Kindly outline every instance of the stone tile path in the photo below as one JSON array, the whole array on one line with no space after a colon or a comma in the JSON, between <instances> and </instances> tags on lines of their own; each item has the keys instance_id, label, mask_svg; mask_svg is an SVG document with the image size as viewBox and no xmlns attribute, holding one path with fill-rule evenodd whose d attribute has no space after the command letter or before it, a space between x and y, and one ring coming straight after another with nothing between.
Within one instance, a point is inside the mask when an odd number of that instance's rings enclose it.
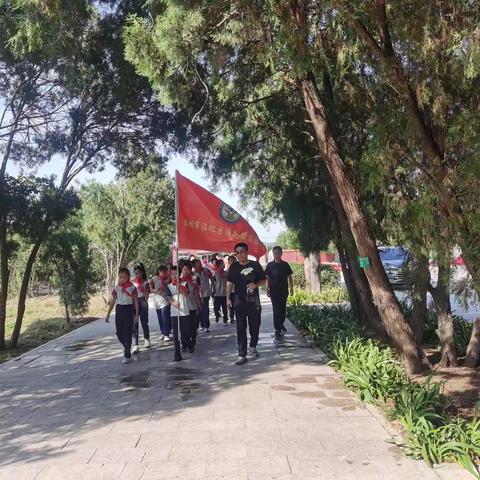
<instances>
[{"instance_id":1,"label":"stone tile path","mask_svg":"<svg viewBox=\"0 0 480 480\"><path fill-rule=\"evenodd\" d=\"M154 331L151 350L141 352L131 365L121 365L121 354L112 326L99 321L71 333L0 367L0 480L124 479L147 480L165 479L294 480L341 480L466 479L471 477L454 465L433 470L423 463L407 459L389 442L390 434L381 417L361 403L343 387L337 375L325 363L323 356L304 341L290 324L284 342L274 342L270 306L265 304L260 349L262 356L241 367L235 366L235 327L215 323L210 334L201 334L196 354L184 356L184 362L172 363L172 347L160 344L155 312L151 311L150 321Z\"/></svg>"}]
</instances>

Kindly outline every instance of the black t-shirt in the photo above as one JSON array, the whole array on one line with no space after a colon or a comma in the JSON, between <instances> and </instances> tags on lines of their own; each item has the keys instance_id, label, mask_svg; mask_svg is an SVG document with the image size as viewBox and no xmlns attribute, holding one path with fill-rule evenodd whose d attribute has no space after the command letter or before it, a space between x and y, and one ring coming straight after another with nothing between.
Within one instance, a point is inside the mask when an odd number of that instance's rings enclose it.
<instances>
[{"instance_id":1,"label":"black t-shirt","mask_svg":"<svg viewBox=\"0 0 480 480\"><path fill-rule=\"evenodd\" d=\"M280 262L272 261L268 263L265 272L268 278L269 287L272 294L278 293L284 294L288 294L288 277L293 274L293 272L288 262L281 260Z\"/></svg>"},{"instance_id":2,"label":"black t-shirt","mask_svg":"<svg viewBox=\"0 0 480 480\"><path fill-rule=\"evenodd\" d=\"M233 283L235 296L239 301L257 301L259 298L259 294L258 287L253 293L247 294L247 285L252 282L256 283L266 279L265 273L259 262L255 261L248 261L248 264L242 265L238 262L233 263L229 268L227 276L227 281Z\"/></svg>"}]
</instances>

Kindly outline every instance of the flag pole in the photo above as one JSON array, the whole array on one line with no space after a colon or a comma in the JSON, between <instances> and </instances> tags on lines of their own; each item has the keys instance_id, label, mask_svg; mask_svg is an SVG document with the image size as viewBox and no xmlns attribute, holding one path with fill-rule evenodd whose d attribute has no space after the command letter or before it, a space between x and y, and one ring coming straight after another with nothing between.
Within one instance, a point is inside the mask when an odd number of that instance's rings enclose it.
<instances>
[{"instance_id":1,"label":"flag pole","mask_svg":"<svg viewBox=\"0 0 480 480\"><path fill-rule=\"evenodd\" d=\"M179 246L178 223L179 206L178 185L178 169L175 172L175 230L176 234L175 249L175 263L177 267L177 306L178 304L177 313L177 325L175 330L174 328L174 361L178 362L182 360L180 345L180 273L178 269L179 253Z\"/></svg>"}]
</instances>

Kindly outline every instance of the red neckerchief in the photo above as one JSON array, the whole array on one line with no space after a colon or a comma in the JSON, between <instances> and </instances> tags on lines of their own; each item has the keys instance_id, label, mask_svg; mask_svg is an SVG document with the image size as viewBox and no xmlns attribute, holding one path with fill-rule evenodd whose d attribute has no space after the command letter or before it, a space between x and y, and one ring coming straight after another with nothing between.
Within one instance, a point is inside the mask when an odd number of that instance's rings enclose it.
<instances>
[{"instance_id":1,"label":"red neckerchief","mask_svg":"<svg viewBox=\"0 0 480 480\"><path fill-rule=\"evenodd\" d=\"M133 294L128 291L128 288L134 286L130 279L128 280L122 284L119 283L118 286L121 288L123 293L130 297L133 297Z\"/></svg>"},{"instance_id":2,"label":"red neckerchief","mask_svg":"<svg viewBox=\"0 0 480 480\"><path fill-rule=\"evenodd\" d=\"M139 290L144 294L147 292L146 283L143 281L139 281L135 278L133 282L133 283L137 288Z\"/></svg>"},{"instance_id":3,"label":"red neckerchief","mask_svg":"<svg viewBox=\"0 0 480 480\"><path fill-rule=\"evenodd\" d=\"M180 283L178 288L180 293L186 295L188 295L190 292L188 286L183 285ZM188 281L190 277L181 277L180 280L180 282L186 282L188 285L189 281Z\"/></svg>"},{"instance_id":4,"label":"red neckerchief","mask_svg":"<svg viewBox=\"0 0 480 480\"><path fill-rule=\"evenodd\" d=\"M225 272L226 274L225 270L218 269L217 272L218 274L219 272L221 279L222 277L222 281L225 277Z\"/></svg>"}]
</instances>

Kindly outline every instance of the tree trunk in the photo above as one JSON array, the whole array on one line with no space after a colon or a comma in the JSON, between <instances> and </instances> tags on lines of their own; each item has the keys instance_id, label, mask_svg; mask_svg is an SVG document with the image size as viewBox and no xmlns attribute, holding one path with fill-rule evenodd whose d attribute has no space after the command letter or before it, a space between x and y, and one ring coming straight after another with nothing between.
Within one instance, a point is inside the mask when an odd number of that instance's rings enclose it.
<instances>
[{"instance_id":1,"label":"tree trunk","mask_svg":"<svg viewBox=\"0 0 480 480\"><path fill-rule=\"evenodd\" d=\"M441 347L441 355L440 366L445 367L456 367L458 364L455 344L454 339L453 318L451 310L450 299L450 265L448 255L444 255L439 258L438 275L437 287L431 289L432 295L435 303L437 315L437 323L438 327L436 332L439 338Z\"/></svg>"},{"instance_id":2,"label":"tree trunk","mask_svg":"<svg viewBox=\"0 0 480 480\"><path fill-rule=\"evenodd\" d=\"M305 259L304 264L304 268L307 286L307 289L311 292L317 293L321 291L320 276L319 269L320 265L319 260L319 256L318 252L311 252Z\"/></svg>"},{"instance_id":3,"label":"tree trunk","mask_svg":"<svg viewBox=\"0 0 480 480\"><path fill-rule=\"evenodd\" d=\"M480 362L480 316L474 323L465 359L465 366L472 368L476 368ZM474 249L467 249L466 244L461 244L462 252L462 256L466 268L472 279L473 286L479 297L480 297L480 272L476 266L480 264L480 260L475 259L472 253Z\"/></svg>"},{"instance_id":4,"label":"tree trunk","mask_svg":"<svg viewBox=\"0 0 480 480\"><path fill-rule=\"evenodd\" d=\"M480 361L480 317L475 320L473 325L473 329L468 346L465 359L465 366L471 368L475 368L479 365Z\"/></svg>"},{"instance_id":5,"label":"tree trunk","mask_svg":"<svg viewBox=\"0 0 480 480\"><path fill-rule=\"evenodd\" d=\"M370 336L374 336L386 343L388 340L388 335L382 322L378 311L372 299L371 290L364 272L359 266L357 259L358 255L353 237L346 217L338 195L334 193L333 197L337 222L340 228L340 233L342 236L345 253L346 261L358 296L360 308L366 319L367 332Z\"/></svg>"},{"instance_id":6,"label":"tree trunk","mask_svg":"<svg viewBox=\"0 0 480 480\"><path fill-rule=\"evenodd\" d=\"M427 256L423 255L419 255L414 257L413 286L413 293L412 308L413 312L412 317L412 328L414 336L418 344L421 345L423 340L426 318L428 313L427 306L427 294L430 281L429 260Z\"/></svg>"},{"instance_id":7,"label":"tree trunk","mask_svg":"<svg viewBox=\"0 0 480 480\"><path fill-rule=\"evenodd\" d=\"M358 321L361 326L367 327L368 319L360 305L358 297L358 293L355 287L347 262L343 242L340 234L338 224L337 226L336 245L339 256L343 276L349 297L351 310L354 318Z\"/></svg>"},{"instance_id":8,"label":"tree trunk","mask_svg":"<svg viewBox=\"0 0 480 480\"><path fill-rule=\"evenodd\" d=\"M6 315L6 311L8 295L9 274L7 244L6 219L3 215L0 219L0 350L5 348L5 335Z\"/></svg>"},{"instance_id":9,"label":"tree trunk","mask_svg":"<svg viewBox=\"0 0 480 480\"><path fill-rule=\"evenodd\" d=\"M28 291L28 288L34 264L38 254L38 252L44 240L45 237L42 233L37 239L31 251L26 264L22 279L18 302L16 319L13 331L11 337L11 347L15 347L17 345L19 338L25 311L25 304Z\"/></svg>"},{"instance_id":10,"label":"tree trunk","mask_svg":"<svg viewBox=\"0 0 480 480\"><path fill-rule=\"evenodd\" d=\"M359 254L369 258L371 265L365 272L372 294L373 300L379 312L386 329L399 355L410 373L421 373L430 367L428 360L421 348L416 343L411 330L404 318L397 300L390 285L379 257L377 247L365 216L361 210L357 194L347 174L346 169L326 117L325 111L313 76L310 74L307 78L303 78L298 81L298 87L303 97L304 103L313 127L319 148L331 177L332 183L339 197L353 236L355 240Z\"/></svg>"}]
</instances>

